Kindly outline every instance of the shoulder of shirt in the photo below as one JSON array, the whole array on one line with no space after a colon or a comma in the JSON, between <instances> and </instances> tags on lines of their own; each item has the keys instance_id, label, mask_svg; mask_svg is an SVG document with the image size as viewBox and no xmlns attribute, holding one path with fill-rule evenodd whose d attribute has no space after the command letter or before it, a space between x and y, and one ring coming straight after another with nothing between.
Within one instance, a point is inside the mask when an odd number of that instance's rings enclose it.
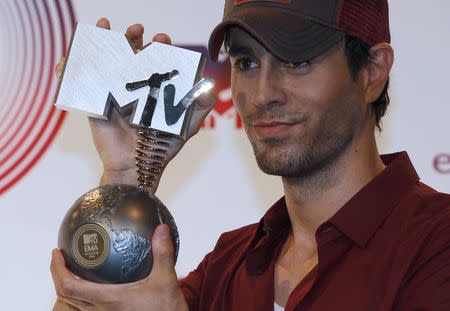
<instances>
[{"instance_id":1,"label":"shoulder of shirt","mask_svg":"<svg viewBox=\"0 0 450 311\"><path fill-rule=\"evenodd\" d=\"M230 231L222 233L218 240L214 249L210 254L210 256L215 257L225 257L237 255L238 256L247 250L255 235L258 228L258 223L255 223Z\"/></svg>"},{"instance_id":2,"label":"shoulder of shirt","mask_svg":"<svg viewBox=\"0 0 450 311\"><path fill-rule=\"evenodd\" d=\"M249 242L254 236L258 228L258 223L254 223L243 227L226 232L222 233L218 240L217 244L221 243L225 243L228 244L231 242L234 244L241 244Z\"/></svg>"},{"instance_id":3,"label":"shoulder of shirt","mask_svg":"<svg viewBox=\"0 0 450 311\"><path fill-rule=\"evenodd\" d=\"M422 218L423 217L429 221L436 224L444 222L450 225L450 194L439 192L427 185L423 183L419 182L413 187L411 195L413 199L417 201L418 212L419 210Z\"/></svg>"},{"instance_id":4,"label":"shoulder of shirt","mask_svg":"<svg viewBox=\"0 0 450 311\"><path fill-rule=\"evenodd\" d=\"M402 205L405 213L404 223L398 227L408 228L404 232L404 236L405 240L413 238L415 246L417 250L414 267L415 271L429 262L434 258L438 258L439 254L450 251L450 194L440 192L420 182L414 186Z\"/></svg>"},{"instance_id":5,"label":"shoulder of shirt","mask_svg":"<svg viewBox=\"0 0 450 311\"><path fill-rule=\"evenodd\" d=\"M401 203L404 217L402 226L403 225L405 229L406 239L409 234L416 233L421 235L425 246L436 247L438 243L440 248L445 248L450 246L450 194L439 192L425 184L418 182L411 190ZM437 243L426 243L426 241L434 241Z\"/></svg>"}]
</instances>

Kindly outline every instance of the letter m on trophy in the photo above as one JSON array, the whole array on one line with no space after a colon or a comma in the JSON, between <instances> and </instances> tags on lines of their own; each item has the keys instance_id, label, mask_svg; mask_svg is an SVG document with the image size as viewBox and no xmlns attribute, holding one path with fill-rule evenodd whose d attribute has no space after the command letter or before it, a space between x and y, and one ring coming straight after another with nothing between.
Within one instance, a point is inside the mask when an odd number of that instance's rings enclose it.
<instances>
[{"instance_id":1,"label":"letter m on trophy","mask_svg":"<svg viewBox=\"0 0 450 311\"><path fill-rule=\"evenodd\" d=\"M200 95L213 87L214 83L210 78L200 79L203 70L204 60L201 53L155 42L147 45L136 54L123 34L88 25L77 24L75 28L69 48L68 56L55 100L55 105L61 109L82 112L92 117L102 119L109 119L114 106L133 126L148 128L180 136L185 138L185 129L191 117L191 105Z\"/></svg>"}]
</instances>

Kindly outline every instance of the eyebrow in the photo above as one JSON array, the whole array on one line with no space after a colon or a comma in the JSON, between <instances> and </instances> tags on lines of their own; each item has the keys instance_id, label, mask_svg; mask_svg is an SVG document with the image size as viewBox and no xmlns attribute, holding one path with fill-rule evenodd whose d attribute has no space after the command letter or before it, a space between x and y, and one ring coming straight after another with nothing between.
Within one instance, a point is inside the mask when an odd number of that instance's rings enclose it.
<instances>
[{"instance_id":1,"label":"eyebrow","mask_svg":"<svg viewBox=\"0 0 450 311\"><path fill-rule=\"evenodd\" d=\"M254 50L250 47L241 45L234 44L229 47L228 51L227 51L229 56L246 55L254 56L255 54Z\"/></svg>"}]
</instances>

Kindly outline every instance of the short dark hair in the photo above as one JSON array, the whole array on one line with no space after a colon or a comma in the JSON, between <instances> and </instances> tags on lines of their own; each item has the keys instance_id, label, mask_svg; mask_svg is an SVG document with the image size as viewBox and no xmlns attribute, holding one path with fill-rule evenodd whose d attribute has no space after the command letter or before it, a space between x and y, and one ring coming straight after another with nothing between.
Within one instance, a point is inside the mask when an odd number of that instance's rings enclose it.
<instances>
[{"instance_id":1,"label":"short dark hair","mask_svg":"<svg viewBox=\"0 0 450 311\"><path fill-rule=\"evenodd\" d=\"M340 44L342 44L345 48L345 53L350 73L353 80L356 80L359 73L363 66L367 64L369 60L370 56L369 52L371 47L363 41L357 38L347 35ZM375 101L371 103L374 114L375 116L376 126L381 132L381 119L386 113L390 100L388 92L390 79L388 78L384 88L379 97Z\"/></svg>"}]
</instances>

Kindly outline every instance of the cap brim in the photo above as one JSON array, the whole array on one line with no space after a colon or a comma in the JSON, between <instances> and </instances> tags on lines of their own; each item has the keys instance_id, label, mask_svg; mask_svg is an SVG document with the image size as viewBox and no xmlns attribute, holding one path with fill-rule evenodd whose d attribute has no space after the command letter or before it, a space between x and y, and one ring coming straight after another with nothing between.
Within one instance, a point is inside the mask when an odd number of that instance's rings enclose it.
<instances>
[{"instance_id":1,"label":"cap brim","mask_svg":"<svg viewBox=\"0 0 450 311\"><path fill-rule=\"evenodd\" d=\"M208 48L208 52L211 60L216 61L217 59L228 29L232 27L240 27L261 43L266 49L278 58L285 61L294 62L301 62L314 58L327 51L344 37L345 33L328 26L306 19L301 16L292 14L285 11L272 8L261 7L257 8L252 7L247 9L242 9L224 19L213 31L210 37Z\"/></svg>"}]
</instances>

